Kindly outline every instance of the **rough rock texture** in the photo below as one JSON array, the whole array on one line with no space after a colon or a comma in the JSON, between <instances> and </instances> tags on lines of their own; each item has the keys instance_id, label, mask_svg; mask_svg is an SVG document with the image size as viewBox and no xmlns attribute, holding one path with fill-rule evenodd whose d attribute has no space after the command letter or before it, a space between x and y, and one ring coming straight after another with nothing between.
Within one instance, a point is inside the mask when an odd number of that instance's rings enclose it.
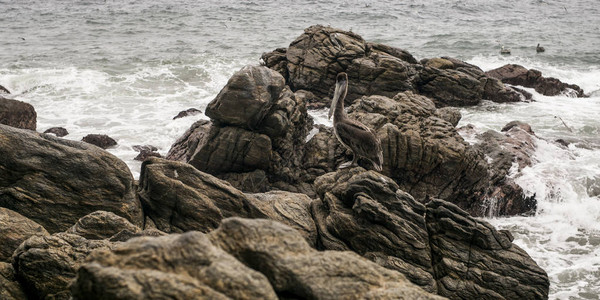
<instances>
[{"instance_id":1,"label":"rough rock texture","mask_svg":"<svg viewBox=\"0 0 600 300\"><path fill-rule=\"evenodd\" d=\"M78 235L63 233L57 233L50 236L36 236L32 237L19 246L15 252L13 258L16 275L30 298L41 299L69 299L68 285L75 276L78 269L90 252L96 249L110 248L112 244L105 240L88 240Z\"/></svg>"},{"instance_id":2,"label":"rough rock texture","mask_svg":"<svg viewBox=\"0 0 600 300\"><path fill-rule=\"evenodd\" d=\"M165 159L187 162L195 152L197 147L200 142L206 139L206 136L209 131L212 124L210 121L204 120L199 120L192 125L171 147Z\"/></svg>"},{"instance_id":3,"label":"rough rock texture","mask_svg":"<svg viewBox=\"0 0 600 300\"><path fill-rule=\"evenodd\" d=\"M47 134L41 134L0 125L0 173L4 174L0 179L0 206L13 210L38 223L51 233L65 230L70 227L80 218L97 210L103 210L113 212L127 219L137 226L142 224L142 215L141 206L135 195L133 177L125 163L107 152L85 143L61 139Z\"/></svg>"},{"instance_id":4,"label":"rough rock texture","mask_svg":"<svg viewBox=\"0 0 600 300\"><path fill-rule=\"evenodd\" d=\"M154 223L158 229L168 233L194 230L207 232L218 227L222 219L234 216L250 218L269 218L283 222L300 231L310 244L314 245L316 238L316 228L312 219L309 206L310 199L305 195L286 192L273 192L265 194L245 194L236 189L228 183L209 174L199 171L188 164L160 159L152 158L143 163L140 178L139 196L144 206L146 214Z\"/></svg>"},{"instance_id":5,"label":"rough rock texture","mask_svg":"<svg viewBox=\"0 0 600 300\"><path fill-rule=\"evenodd\" d=\"M317 25L306 28L304 33L291 43L287 49L278 49L270 53L263 54L262 58L266 66L282 74L293 91L304 90L312 92L318 98L328 97L332 95L336 76L339 72L347 72L350 83L347 100L348 102L365 95L380 95L392 97L399 92L410 91L421 93L432 98L438 106L459 106L476 105L482 98L500 102L522 101L521 93L505 86L499 80L489 77L477 67L452 58L435 58L419 62L407 51L381 44L366 42L357 34L333 28Z\"/></svg>"},{"instance_id":6,"label":"rough rock texture","mask_svg":"<svg viewBox=\"0 0 600 300\"><path fill-rule=\"evenodd\" d=\"M109 239L114 236L120 234L123 230L134 234L142 231L140 227L134 225L126 219L110 212L102 211L96 211L79 219L73 226L66 231L66 233L75 234L91 240Z\"/></svg>"},{"instance_id":7,"label":"rough rock texture","mask_svg":"<svg viewBox=\"0 0 600 300\"><path fill-rule=\"evenodd\" d=\"M391 179L373 171L367 171L361 168L351 168L327 174L317 179L316 185L320 199L313 202L313 213L319 232L318 243L323 249L352 250L384 267L401 272L414 283L428 290L453 299L545 299L548 295L549 282L546 273L521 249L512 243L512 237L508 231L497 231L488 223L475 219L455 205L442 200L432 199L425 205L416 202L411 196L398 189Z\"/></svg>"},{"instance_id":8,"label":"rough rock texture","mask_svg":"<svg viewBox=\"0 0 600 300\"><path fill-rule=\"evenodd\" d=\"M145 160L149 157L162 157L160 153L156 152L158 149L157 147L150 145L134 145L132 148L136 151L137 151L141 152L134 158L134 160L143 161Z\"/></svg>"},{"instance_id":9,"label":"rough rock texture","mask_svg":"<svg viewBox=\"0 0 600 300\"><path fill-rule=\"evenodd\" d=\"M99 147L103 149L106 149L117 145L117 142L112 138L106 135L100 134L89 134L82 138L82 141L88 143L92 144Z\"/></svg>"},{"instance_id":10,"label":"rough rock texture","mask_svg":"<svg viewBox=\"0 0 600 300\"><path fill-rule=\"evenodd\" d=\"M37 114L33 106L27 103L21 101L3 98L4 97L0 96L0 124L2 124L14 127L23 129L36 130Z\"/></svg>"},{"instance_id":11,"label":"rough rock texture","mask_svg":"<svg viewBox=\"0 0 600 300\"><path fill-rule=\"evenodd\" d=\"M16 280L13 267L10 263L0 262L0 299L7 300L28 300L21 286Z\"/></svg>"},{"instance_id":12,"label":"rough rock texture","mask_svg":"<svg viewBox=\"0 0 600 300\"><path fill-rule=\"evenodd\" d=\"M411 283L400 273L390 270L364 259L352 252L327 251L319 252L310 247L298 232L287 226L268 220L231 218L223 221L219 228L209 234L212 242L241 261L246 265L264 274L279 297L287 299L442 299L437 296L429 294Z\"/></svg>"},{"instance_id":13,"label":"rough rock texture","mask_svg":"<svg viewBox=\"0 0 600 300\"><path fill-rule=\"evenodd\" d=\"M18 213L0 206L0 262L5 261L9 261L15 249L17 249L19 245L30 237L36 235L47 235L48 233L42 226Z\"/></svg>"},{"instance_id":14,"label":"rough rock texture","mask_svg":"<svg viewBox=\"0 0 600 300\"><path fill-rule=\"evenodd\" d=\"M499 68L486 72L487 75L498 79L505 83L533 88L540 93L547 96L553 96L561 94L564 94L575 97L585 97L584 91L579 86L572 84L566 84L555 78L549 77L543 77L540 71L533 69L529 69L529 70L522 66L514 64L508 64Z\"/></svg>"},{"instance_id":15,"label":"rough rock texture","mask_svg":"<svg viewBox=\"0 0 600 300\"><path fill-rule=\"evenodd\" d=\"M173 116L173 120L181 118L190 116L194 116L202 113L202 111L198 109L194 108L189 108L189 109L179 112L174 118Z\"/></svg>"},{"instance_id":16,"label":"rough rock texture","mask_svg":"<svg viewBox=\"0 0 600 300\"><path fill-rule=\"evenodd\" d=\"M58 137L63 137L69 134L69 133L66 128L60 127L53 127L44 131L44 133L47 133L56 135Z\"/></svg>"},{"instance_id":17,"label":"rough rock texture","mask_svg":"<svg viewBox=\"0 0 600 300\"><path fill-rule=\"evenodd\" d=\"M383 266L400 272L429 292L436 292L436 284L433 274L428 237L425 224L425 207L403 191L389 178L385 177L374 171L366 171L360 167L327 174L318 178L315 184L320 199L312 203L313 214L319 230L319 242L325 249L340 250L351 250L378 263Z\"/></svg>"},{"instance_id":18,"label":"rough rock texture","mask_svg":"<svg viewBox=\"0 0 600 300\"><path fill-rule=\"evenodd\" d=\"M206 236L199 232L189 232L184 234L176 234L155 238L138 238L117 246L112 250L96 251L88 258L87 262L79 271L76 280L71 288L74 299L274 299L278 299L264 275L247 267L222 250L214 246Z\"/></svg>"},{"instance_id":19,"label":"rough rock texture","mask_svg":"<svg viewBox=\"0 0 600 300\"><path fill-rule=\"evenodd\" d=\"M535 264L525 251L512 243L512 235L507 231L498 231L488 223L473 218L453 204L439 200L433 200L427 204L426 221L432 253L433 265L438 283L438 294L454 299L548 299L549 282L545 271Z\"/></svg>"}]
</instances>

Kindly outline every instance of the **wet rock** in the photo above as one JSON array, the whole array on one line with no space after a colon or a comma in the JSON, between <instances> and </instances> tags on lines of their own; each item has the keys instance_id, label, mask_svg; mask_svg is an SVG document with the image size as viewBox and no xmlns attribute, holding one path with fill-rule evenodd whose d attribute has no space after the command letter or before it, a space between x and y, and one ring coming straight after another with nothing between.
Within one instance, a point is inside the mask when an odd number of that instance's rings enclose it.
<instances>
[{"instance_id":1,"label":"wet rock","mask_svg":"<svg viewBox=\"0 0 600 300\"><path fill-rule=\"evenodd\" d=\"M3 262L0 262L0 299L7 300L26 300L28 299L21 286L17 281L15 277L14 270L11 264Z\"/></svg>"},{"instance_id":2,"label":"wet rock","mask_svg":"<svg viewBox=\"0 0 600 300\"><path fill-rule=\"evenodd\" d=\"M66 128L60 127L53 127L48 129L43 133L52 134L53 134L58 137L63 137L69 134L69 133Z\"/></svg>"},{"instance_id":3,"label":"wet rock","mask_svg":"<svg viewBox=\"0 0 600 300\"><path fill-rule=\"evenodd\" d=\"M147 145L134 145L132 148L135 150L141 152L133 159L135 160L142 161L146 160L149 157L162 157L160 153L156 152L158 150L155 146Z\"/></svg>"},{"instance_id":4,"label":"wet rock","mask_svg":"<svg viewBox=\"0 0 600 300\"><path fill-rule=\"evenodd\" d=\"M4 86L0 85L0 94L10 94L10 91L6 88Z\"/></svg>"},{"instance_id":5,"label":"wet rock","mask_svg":"<svg viewBox=\"0 0 600 300\"><path fill-rule=\"evenodd\" d=\"M440 69L429 67L425 67L420 74L420 80L418 84L418 92L424 95L436 100L436 105L441 106L470 106L477 105L482 98L483 92L483 87L478 79L474 77L457 70L449 69Z\"/></svg>"},{"instance_id":6,"label":"wet rock","mask_svg":"<svg viewBox=\"0 0 600 300\"><path fill-rule=\"evenodd\" d=\"M231 218L223 221L220 227L209 234L211 241L246 265L264 274L279 297L289 299L441 299L440 297L427 293L411 283L400 273L386 269L351 252L331 251L317 251L311 248L297 231L280 223L262 219L253 220L237 218Z\"/></svg>"},{"instance_id":7,"label":"wet rock","mask_svg":"<svg viewBox=\"0 0 600 300\"><path fill-rule=\"evenodd\" d=\"M521 65L513 64L508 64L499 68L486 72L487 75L498 79L505 83L533 88L540 93L547 96L553 96L562 94L571 95L575 97L585 97L584 91L579 86L572 84L566 84L555 78L549 77L543 77L540 71L533 69L527 69Z\"/></svg>"},{"instance_id":8,"label":"wet rock","mask_svg":"<svg viewBox=\"0 0 600 300\"><path fill-rule=\"evenodd\" d=\"M102 211L96 211L79 219L73 226L66 231L66 233L75 234L90 240L96 240L109 239L123 231L127 231L135 234L142 231L140 227L134 225L126 219L110 212Z\"/></svg>"},{"instance_id":9,"label":"wet rock","mask_svg":"<svg viewBox=\"0 0 600 300\"><path fill-rule=\"evenodd\" d=\"M133 177L125 163L109 153L86 143L57 138L51 135L41 134L0 125L0 172L4 174L0 180L0 206L13 210L38 223L51 233L62 231L72 226L79 218L98 210L110 211L129 220L136 225L141 225L143 220L141 206L135 195Z\"/></svg>"},{"instance_id":10,"label":"wet rock","mask_svg":"<svg viewBox=\"0 0 600 300\"><path fill-rule=\"evenodd\" d=\"M173 116L173 120L181 118L190 116L194 116L202 113L202 111L198 109L194 108L189 108L189 109L179 112L174 118Z\"/></svg>"},{"instance_id":11,"label":"wet rock","mask_svg":"<svg viewBox=\"0 0 600 300\"><path fill-rule=\"evenodd\" d=\"M462 116L459 110L455 108L449 107L443 107L445 108L441 108L436 111L436 115L440 118L448 122L454 126L455 127L457 126L460 121L462 117Z\"/></svg>"},{"instance_id":12,"label":"wet rock","mask_svg":"<svg viewBox=\"0 0 600 300\"><path fill-rule=\"evenodd\" d=\"M205 120L199 120L192 125L171 147L165 159L187 162L195 152L198 144L202 142L206 137L212 125L211 121Z\"/></svg>"},{"instance_id":13,"label":"wet rock","mask_svg":"<svg viewBox=\"0 0 600 300\"><path fill-rule=\"evenodd\" d=\"M516 128L520 129L524 131L530 135L535 135L530 125L526 123L519 121L512 121L508 123L501 129L501 132L510 132L512 128Z\"/></svg>"},{"instance_id":14,"label":"wet rock","mask_svg":"<svg viewBox=\"0 0 600 300\"><path fill-rule=\"evenodd\" d=\"M72 286L73 299L193 299L197 298L218 299L277 299L275 293L264 275L247 267L222 250L214 246L206 236L199 232L189 232L184 234L176 234L155 238L137 238L115 247L112 251L108 249L95 252L88 258L88 262L79 269L77 277Z\"/></svg>"},{"instance_id":15,"label":"wet rock","mask_svg":"<svg viewBox=\"0 0 600 300\"><path fill-rule=\"evenodd\" d=\"M48 235L48 233L42 226L18 213L0 206L0 246L0 262L5 261L9 261L15 249L17 249L19 245L30 237L35 235L37 236Z\"/></svg>"},{"instance_id":16,"label":"wet rock","mask_svg":"<svg viewBox=\"0 0 600 300\"><path fill-rule=\"evenodd\" d=\"M117 145L117 142L112 138L106 135L98 134L90 134L82 138L82 141L99 147L103 149L106 149Z\"/></svg>"},{"instance_id":17,"label":"wet rock","mask_svg":"<svg viewBox=\"0 0 600 300\"><path fill-rule=\"evenodd\" d=\"M398 185L392 180L373 171L366 171L360 167L326 174L316 180L315 185L320 199L312 203L313 215L318 226L320 243L325 249L340 250L351 250L385 267L402 273L413 282L429 292L436 292L436 283L433 273L427 230L425 224L425 207L408 194L398 189Z\"/></svg>"},{"instance_id":18,"label":"wet rock","mask_svg":"<svg viewBox=\"0 0 600 300\"><path fill-rule=\"evenodd\" d=\"M37 114L33 106L27 103L21 101L4 98L0 95L0 124L2 124L14 127L23 129L36 130Z\"/></svg>"},{"instance_id":19,"label":"wet rock","mask_svg":"<svg viewBox=\"0 0 600 300\"><path fill-rule=\"evenodd\" d=\"M41 299L69 299L70 295L68 288L78 269L90 252L96 249L106 249L112 247L111 243L105 240L88 240L78 235L63 233L57 233L50 236L34 236L24 242L15 252L13 257L15 272L20 281L30 298Z\"/></svg>"},{"instance_id":20,"label":"wet rock","mask_svg":"<svg viewBox=\"0 0 600 300\"><path fill-rule=\"evenodd\" d=\"M564 147L569 147L569 146L571 143L563 139L559 139L555 140L555 142Z\"/></svg>"},{"instance_id":21,"label":"wet rock","mask_svg":"<svg viewBox=\"0 0 600 300\"><path fill-rule=\"evenodd\" d=\"M276 71L281 74L284 78L288 78L287 67L287 60L286 56L287 48L278 48L271 52L264 53L261 55L261 59L264 63L264 65Z\"/></svg>"},{"instance_id":22,"label":"wet rock","mask_svg":"<svg viewBox=\"0 0 600 300\"><path fill-rule=\"evenodd\" d=\"M451 299L548 299L549 283L547 275L529 256L525 251L512 243L512 236L505 231L498 231L488 223L473 218L453 204L439 200L433 200L427 204L426 219L433 261L433 266L438 284L438 293Z\"/></svg>"}]
</instances>

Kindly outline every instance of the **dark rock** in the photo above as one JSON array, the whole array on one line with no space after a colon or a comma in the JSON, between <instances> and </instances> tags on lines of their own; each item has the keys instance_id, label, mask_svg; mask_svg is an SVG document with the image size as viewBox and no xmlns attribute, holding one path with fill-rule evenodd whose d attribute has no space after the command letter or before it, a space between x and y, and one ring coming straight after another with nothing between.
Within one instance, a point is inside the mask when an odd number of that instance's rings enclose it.
<instances>
[{"instance_id":1,"label":"dark rock","mask_svg":"<svg viewBox=\"0 0 600 300\"><path fill-rule=\"evenodd\" d=\"M102 211L96 211L79 219L73 226L66 231L66 233L75 234L83 237L89 240L94 240L109 239L123 231L127 231L133 233L137 233L143 230L139 227L134 225L126 219L110 212Z\"/></svg>"},{"instance_id":2,"label":"dark rock","mask_svg":"<svg viewBox=\"0 0 600 300\"><path fill-rule=\"evenodd\" d=\"M60 127L53 127L48 129L44 132L44 133L57 135L55 136L59 137L63 137L69 134L69 133L66 128Z\"/></svg>"},{"instance_id":3,"label":"dark rock","mask_svg":"<svg viewBox=\"0 0 600 300\"><path fill-rule=\"evenodd\" d=\"M149 152L153 152L158 150L158 148L154 146L150 145L135 145L131 147L133 148L132 149L139 152L145 151Z\"/></svg>"},{"instance_id":4,"label":"dark rock","mask_svg":"<svg viewBox=\"0 0 600 300\"><path fill-rule=\"evenodd\" d=\"M462 117L462 116L459 110L455 108L451 107L444 107L442 108L441 108L436 111L436 115L440 118L448 122L454 126L455 127L457 126L460 121Z\"/></svg>"},{"instance_id":5,"label":"dark rock","mask_svg":"<svg viewBox=\"0 0 600 300\"><path fill-rule=\"evenodd\" d=\"M482 98L483 92L483 87L478 79L458 70L448 69L440 69L429 67L425 67L420 73L420 80L418 83L418 92L435 100L438 106L470 106L477 105Z\"/></svg>"},{"instance_id":6,"label":"dark rock","mask_svg":"<svg viewBox=\"0 0 600 300\"><path fill-rule=\"evenodd\" d=\"M571 95L574 97L585 97L584 91L579 86L572 84L566 84L555 78L549 77L543 77L540 71L533 69L529 69L529 70L522 66L514 64L508 64L499 68L486 72L487 75L498 79L505 83L533 88L540 93L547 96L553 96L561 94Z\"/></svg>"},{"instance_id":7,"label":"dark rock","mask_svg":"<svg viewBox=\"0 0 600 300\"><path fill-rule=\"evenodd\" d=\"M0 85L0 94L10 94L10 91L6 88L4 86Z\"/></svg>"},{"instance_id":8,"label":"dark rock","mask_svg":"<svg viewBox=\"0 0 600 300\"><path fill-rule=\"evenodd\" d=\"M112 250L96 251L88 258L88 262L80 268L71 289L74 299L230 299L277 299L275 293L264 275L247 267L222 250L214 246L204 234L197 232L184 233L155 238L137 238L117 246Z\"/></svg>"},{"instance_id":9,"label":"dark rock","mask_svg":"<svg viewBox=\"0 0 600 300\"><path fill-rule=\"evenodd\" d=\"M0 299L7 300L27 300L27 297L23 290L21 286L17 281L15 277L14 270L11 264L3 262L0 262Z\"/></svg>"},{"instance_id":10,"label":"dark rock","mask_svg":"<svg viewBox=\"0 0 600 300\"><path fill-rule=\"evenodd\" d=\"M287 61L286 56L287 48L278 48L274 50L274 51L262 54L261 58L263 61L265 66L276 71L281 74L284 78L288 78L287 67Z\"/></svg>"},{"instance_id":11,"label":"dark rock","mask_svg":"<svg viewBox=\"0 0 600 300\"><path fill-rule=\"evenodd\" d=\"M15 249L17 249L19 245L30 237L36 235L48 235L48 233L42 226L20 214L6 208L0 207L0 246L0 262L5 261L9 261Z\"/></svg>"},{"instance_id":12,"label":"dark rock","mask_svg":"<svg viewBox=\"0 0 600 300\"><path fill-rule=\"evenodd\" d=\"M436 283L434 279L427 232L425 225L425 207L399 188L392 180L373 171L366 171L360 168L342 170L319 177L314 184L320 199L312 203L313 214L319 230L319 242L325 249L340 250L351 250L387 268L398 271L415 283L431 293L436 291Z\"/></svg>"},{"instance_id":13,"label":"dark rock","mask_svg":"<svg viewBox=\"0 0 600 300\"><path fill-rule=\"evenodd\" d=\"M140 202L136 198L134 188L134 179L126 164L111 154L98 148L85 143L57 138L51 135L32 132L0 125L0 173L4 174L0 180L0 206L13 210L38 223L51 233L65 230L73 225L79 218L98 210L110 211L127 219L136 225L141 225L143 220Z\"/></svg>"},{"instance_id":14,"label":"dark rock","mask_svg":"<svg viewBox=\"0 0 600 300\"><path fill-rule=\"evenodd\" d=\"M570 144L571 143L563 139L558 139L556 140L555 141L555 142L563 146L564 147L568 147Z\"/></svg>"},{"instance_id":15,"label":"dark rock","mask_svg":"<svg viewBox=\"0 0 600 300\"><path fill-rule=\"evenodd\" d=\"M549 283L547 275L527 254L524 250L511 243L511 236L505 231L498 231L489 223L473 218L453 204L439 200L433 200L427 204L426 219L433 261L433 266L438 284L438 294L454 299L548 299Z\"/></svg>"},{"instance_id":16,"label":"dark rock","mask_svg":"<svg viewBox=\"0 0 600 300\"><path fill-rule=\"evenodd\" d=\"M135 150L140 152L134 159L134 160L143 161L147 159L149 157L162 157L160 153L156 152L158 150L156 147L149 145L134 145L132 148Z\"/></svg>"},{"instance_id":17,"label":"dark rock","mask_svg":"<svg viewBox=\"0 0 600 300\"><path fill-rule=\"evenodd\" d=\"M187 162L195 152L197 147L206 137L212 125L211 121L203 120L199 120L192 125L172 146L167 155L165 159Z\"/></svg>"},{"instance_id":18,"label":"dark rock","mask_svg":"<svg viewBox=\"0 0 600 300\"><path fill-rule=\"evenodd\" d=\"M0 124L2 124L14 127L23 129L36 130L37 114L33 106L27 103L21 101L3 98L4 97L0 96Z\"/></svg>"},{"instance_id":19,"label":"dark rock","mask_svg":"<svg viewBox=\"0 0 600 300\"><path fill-rule=\"evenodd\" d=\"M535 135L529 124L519 121L512 121L508 123L501 129L501 132L507 132L511 130L513 128L518 128L524 131L530 135Z\"/></svg>"},{"instance_id":20,"label":"dark rock","mask_svg":"<svg viewBox=\"0 0 600 300\"><path fill-rule=\"evenodd\" d=\"M266 174L267 173L263 170L258 169L250 172L238 173L231 173L219 174L218 178L222 179L230 183L234 187L239 190L250 193L257 193L266 192L272 189Z\"/></svg>"},{"instance_id":21,"label":"dark rock","mask_svg":"<svg viewBox=\"0 0 600 300\"><path fill-rule=\"evenodd\" d=\"M106 149L117 145L117 142L112 138L106 135L96 134L90 134L82 138L82 141L99 147L103 149Z\"/></svg>"},{"instance_id":22,"label":"dark rock","mask_svg":"<svg viewBox=\"0 0 600 300\"><path fill-rule=\"evenodd\" d=\"M441 299L440 297L427 293L411 283L400 273L386 269L351 252L329 251L317 251L311 248L298 232L287 226L268 220L252 220L237 218L231 218L223 221L220 227L209 234L211 241L246 265L264 274L279 297L286 299Z\"/></svg>"},{"instance_id":23,"label":"dark rock","mask_svg":"<svg viewBox=\"0 0 600 300\"><path fill-rule=\"evenodd\" d=\"M194 116L202 113L202 111L198 109L194 108L189 108L189 109L179 112L174 118L173 116L173 120L181 118L190 116Z\"/></svg>"},{"instance_id":24,"label":"dark rock","mask_svg":"<svg viewBox=\"0 0 600 300\"><path fill-rule=\"evenodd\" d=\"M34 236L27 240L15 251L13 258L16 275L30 298L41 299L69 299L70 295L68 287L80 266L92 250L99 249L106 249L112 247L112 243L105 240L88 240L78 235L63 233L57 233L50 236Z\"/></svg>"}]
</instances>

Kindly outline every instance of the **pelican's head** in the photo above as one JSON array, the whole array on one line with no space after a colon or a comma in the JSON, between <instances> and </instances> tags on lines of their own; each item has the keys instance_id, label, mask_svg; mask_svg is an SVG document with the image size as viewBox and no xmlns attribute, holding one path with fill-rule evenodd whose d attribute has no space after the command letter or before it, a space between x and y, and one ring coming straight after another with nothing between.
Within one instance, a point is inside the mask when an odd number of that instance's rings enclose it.
<instances>
[{"instance_id":1,"label":"pelican's head","mask_svg":"<svg viewBox=\"0 0 600 300\"><path fill-rule=\"evenodd\" d=\"M333 98L332 99L331 108L330 108L328 116L330 120L332 115L338 102L341 101L343 102L345 98L347 93L348 81L348 77L346 73L342 72L337 75L336 82L336 84Z\"/></svg>"}]
</instances>

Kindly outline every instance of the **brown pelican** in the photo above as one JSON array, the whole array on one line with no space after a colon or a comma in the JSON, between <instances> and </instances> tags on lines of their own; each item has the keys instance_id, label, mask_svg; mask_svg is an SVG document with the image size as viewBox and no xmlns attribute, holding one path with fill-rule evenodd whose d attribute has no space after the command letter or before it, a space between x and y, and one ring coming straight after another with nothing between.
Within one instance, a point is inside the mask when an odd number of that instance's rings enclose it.
<instances>
[{"instance_id":1,"label":"brown pelican","mask_svg":"<svg viewBox=\"0 0 600 300\"><path fill-rule=\"evenodd\" d=\"M539 42L536 48L536 52L538 53L543 52L545 52L545 48L540 46Z\"/></svg>"},{"instance_id":2,"label":"brown pelican","mask_svg":"<svg viewBox=\"0 0 600 300\"><path fill-rule=\"evenodd\" d=\"M336 84L331 106L329 113L329 119L333 114L333 125L335 135L342 145L351 150L353 154L353 160L340 165L339 168L343 168L357 166L357 160L362 157L370 161L376 170L381 171L383 163L383 156L381 143L372 130L363 124L355 120L349 119L344 109L344 100L346 96L348 87L348 78L346 73L342 72L337 75Z\"/></svg>"}]
</instances>

